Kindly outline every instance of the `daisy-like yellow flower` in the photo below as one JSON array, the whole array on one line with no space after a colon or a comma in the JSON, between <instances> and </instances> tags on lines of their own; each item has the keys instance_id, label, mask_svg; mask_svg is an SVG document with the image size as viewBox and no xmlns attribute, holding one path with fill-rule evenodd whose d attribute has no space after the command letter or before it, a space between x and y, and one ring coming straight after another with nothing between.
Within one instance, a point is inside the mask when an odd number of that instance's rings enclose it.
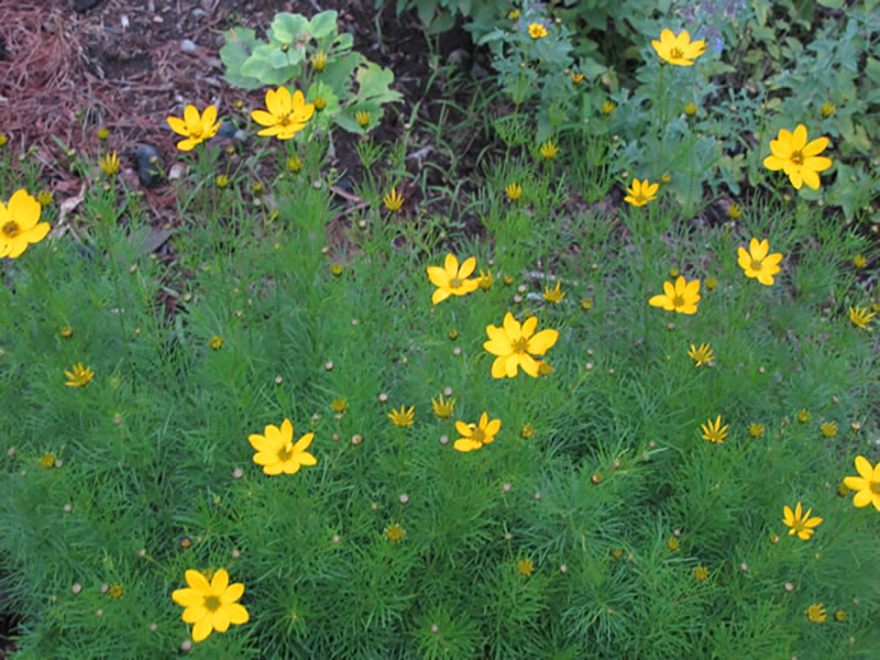
<instances>
[{"instance_id":1,"label":"daisy-like yellow flower","mask_svg":"<svg viewBox=\"0 0 880 660\"><path fill-rule=\"evenodd\" d=\"M370 124L371 120L371 111L360 110L355 113L355 118L358 124L362 128L366 128Z\"/></svg>"},{"instance_id":2,"label":"daisy-like yellow flower","mask_svg":"<svg viewBox=\"0 0 880 660\"><path fill-rule=\"evenodd\" d=\"M327 98L320 96L313 98L313 103L315 107L316 111L320 112L326 108L327 104Z\"/></svg>"},{"instance_id":3,"label":"daisy-like yellow flower","mask_svg":"<svg viewBox=\"0 0 880 660\"><path fill-rule=\"evenodd\" d=\"M810 621L816 623L821 623L826 621L826 610L823 604L812 604L807 611L807 616Z\"/></svg>"},{"instance_id":4,"label":"daisy-like yellow flower","mask_svg":"<svg viewBox=\"0 0 880 660\"><path fill-rule=\"evenodd\" d=\"M698 348L692 344L688 352L688 356L694 361L695 367L699 367L714 360L714 354L710 344L704 343Z\"/></svg>"},{"instance_id":5,"label":"daisy-like yellow flower","mask_svg":"<svg viewBox=\"0 0 880 660\"><path fill-rule=\"evenodd\" d=\"M706 424L702 424L701 428L703 432L702 438L714 444L722 444L727 435L729 424L721 426L721 416L719 415L714 423L709 419Z\"/></svg>"},{"instance_id":6,"label":"daisy-like yellow flower","mask_svg":"<svg viewBox=\"0 0 880 660\"><path fill-rule=\"evenodd\" d=\"M399 210L403 206L404 198L396 191L396 187L393 187L390 193L386 195L383 199L384 204L389 211L393 213Z\"/></svg>"},{"instance_id":7,"label":"daisy-like yellow flower","mask_svg":"<svg viewBox=\"0 0 880 660\"><path fill-rule=\"evenodd\" d=\"M763 436L765 431L764 425L757 423L753 423L749 425L748 431L751 437L755 438L759 438Z\"/></svg>"},{"instance_id":8,"label":"daisy-like yellow flower","mask_svg":"<svg viewBox=\"0 0 880 660\"><path fill-rule=\"evenodd\" d=\"M478 288L484 291L490 290L494 283L494 279L491 272L491 269L489 269L488 273L484 273L483 269L480 269L480 275L477 279L478 283Z\"/></svg>"},{"instance_id":9,"label":"daisy-like yellow flower","mask_svg":"<svg viewBox=\"0 0 880 660\"><path fill-rule=\"evenodd\" d=\"M697 581L705 581L708 577L709 573L707 569L703 566L699 566L693 569L693 575Z\"/></svg>"},{"instance_id":10,"label":"daisy-like yellow flower","mask_svg":"<svg viewBox=\"0 0 880 660\"><path fill-rule=\"evenodd\" d=\"M289 172L294 173L298 173L302 168L302 162L301 157L297 155L287 159L286 166Z\"/></svg>"},{"instance_id":11,"label":"daisy-like yellow flower","mask_svg":"<svg viewBox=\"0 0 880 660\"><path fill-rule=\"evenodd\" d=\"M120 160L116 151L113 151L112 154L109 153L104 156L104 158L99 160L99 166L104 173L108 176L113 176L117 174L120 168Z\"/></svg>"},{"instance_id":12,"label":"daisy-like yellow flower","mask_svg":"<svg viewBox=\"0 0 880 660\"><path fill-rule=\"evenodd\" d=\"M393 543L399 543L405 535L405 531L399 524L395 523L385 528L384 532L386 540L387 540Z\"/></svg>"},{"instance_id":13,"label":"daisy-like yellow flower","mask_svg":"<svg viewBox=\"0 0 880 660\"><path fill-rule=\"evenodd\" d=\"M65 371L64 373L68 380L65 384L69 387L84 387L88 385L95 375L90 367L83 367L82 363L72 364L71 371Z\"/></svg>"},{"instance_id":14,"label":"daisy-like yellow flower","mask_svg":"<svg viewBox=\"0 0 880 660\"><path fill-rule=\"evenodd\" d=\"M874 466L863 456L856 456L855 465L859 477L852 476L844 478L844 485L857 492L852 503L857 507L864 507L872 503L876 510L880 512L880 461Z\"/></svg>"},{"instance_id":15,"label":"daisy-like yellow flower","mask_svg":"<svg viewBox=\"0 0 880 660\"><path fill-rule=\"evenodd\" d=\"M571 75L572 82L575 84L578 84L584 80L585 74L581 73L576 73L572 72Z\"/></svg>"},{"instance_id":16,"label":"daisy-like yellow flower","mask_svg":"<svg viewBox=\"0 0 880 660\"><path fill-rule=\"evenodd\" d=\"M508 14L509 19L514 20L514 21L519 19L521 14L520 10L511 10Z\"/></svg>"},{"instance_id":17,"label":"daisy-like yellow flower","mask_svg":"<svg viewBox=\"0 0 880 660\"><path fill-rule=\"evenodd\" d=\"M742 214L742 210L737 204L733 203L728 207L727 214L729 218L734 220L739 218Z\"/></svg>"},{"instance_id":18,"label":"daisy-like yellow flower","mask_svg":"<svg viewBox=\"0 0 880 660\"><path fill-rule=\"evenodd\" d=\"M508 312L504 319L502 328L490 324L486 329L489 340L484 343L484 348L490 353L496 356L492 366L492 376L497 379L516 376L520 366L530 376L539 377L539 362L532 356L542 356L557 342L559 334L557 330L547 329L535 334L539 319L533 316L521 324L516 320L512 313Z\"/></svg>"},{"instance_id":19,"label":"daisy-like yellow flower","mask_svg":"<svg viewBox=\"0 0 880 660\"><path fill-rule=\"evenodd\" d=\"M292 139L299 131L303 130L315 111L314 104L306 102L302 91L296 90L292 96L286 87L282 86L274 90L270 89L266 91L265 100L267 110L254 110L251 114L252 119L264 128L258 132L258 136L273 136L280 140Z\"/></svg>"},{"instance_id":20,"label":"daisy-like yellow flower","mask_svg":"<svg viewBox=\"0 0 880 660\"><path fill-rule=\"evenodd\" d=\"M392 412L387 415L394 425L403 428L413 426L414 422L414 406L411 406L408 411L403 404L398 411L392 407Z\"/></svg>"},{"instance_id":21,"label":"daisy-like yellow flower","mask_svg":"<svg viewBox=\"0 0 880 660\"><path fill-rule=\"evenodd\" d=\"M326 68L328 60L326 53L322 50L318 50L316 54L312 57L311 64L312 68L316 71L321 72Z\"/></svg>"},{"instance_id":22,"label":"daisy-like yellow flower","mask_svg":"<svg viewBox=\"0 0 880 660\"><path fill-rule=\"evenodd\" d=\"M698 293L700 285L699 280L686 281L685 277L679 276L675 283L669 282L664 282L664 294L654 296L649 299L649 305L657 307L661 307L667 311L673 311L691 315L697 312L696 304L701 298Z\"/></svg>"},{"instance_id":23,"label":"daisy-like yellow flower","mask_svg":"<svg viewBox=\"0 0 880 660\"><path fill-rule=\"evenodd\" d=\"M692 117L696 115L698 111L698 106L693 103L689 103L684 106L684 112L688 117Z\"/></svg>"},{"instance_id":24,"label":"daisy-like yellow flower","mask_svg":"<svg viewBox=\"0 0 880 660\"><path fill-rule=\"evenodd\" d=\"M610 100L603 101L602 110L603 114L610 115L615 110L617 106L614 102Z\"/></svg>"},{"instance_id":25,"label":"daisy-like yellow flower","mask_svg":"<svg viewBox=\"0 0 880 660\"><path fill-rule=\"evenodd\" d=\"M468 424L458 420L455 425L458 432L462 437L455 441L454 448L459 451L466 452L482 448L484 444L488 444L494 441L495 437L500 430L502 423L500 419L489 420L487 412L484 412L477 424Z\"/></svg>"},{"instance_id":26,"label":"daisy-like yellow flower","mask_svg":"<svg viewBox=\"0 0 880 660\"><path fill-rule=\"evenodd\" d=\"M793 133L785 129L781 129L776 140L771 140L770 144L771 154L766 157L763 162L764 166L771 171L783 170L795 188L800 190L803 184L813 189L819 189L821 182L818 173L829 169L832 165L831 159L819 155L829 146L829 139L823 136L808 143L808 134L806 126L800 123L795 129Z\"/></svg>"},{"instance_id":27,"label":"daisy-like yellow flower","mask_svg":"<svg viewBox=\"0 0 880 660\"><path fill-rule=\"evenodd\" d=\"M48 190L42 190L37 196L36 198L40 206L44 208L52 204L54 197L53 193Z\"/></svg>"},{"instance_id":28,"label":"daisy-like yellow flower","mask_svg":"<svg viewBox=\"0 0 880 660\"><path fill-rule=\"evenodd\" d=\"M689 32L683 31L676 36L670 29L665 29L661 32L660 40L652 40L652 46L662 60L671 64L679 66L693 66L693 60L705 53L705 42L702 40L691 42Z\"/></svg>"},{"instance_id":29,"label":"daisy-like yellow flower","mask_svg":"<svg viewBox=\"0 0 880 660\"><path fill-rule=\"evenodd\" d=\"M23 189L18 189L9 200L8 206L0 202L0 258L7 257L14 259L21 255L27 248L29 244L40 242L46 236L50 229L50 224L43 222L39 222L42 208L37 200Z\"/></svg>"},{"instance_id":30,"label":"daisy-like yellow flower","mask_svg":"<svg viewBox=\"0 0 880 660\"><path fill-rule=\"evenodd\" d=\"M558 154L559 150L556 144L552 140L548 140L542 144L540 148L540 153L543 158L547 160L552 159Z\"/></svg>"},{"instance_id":31,"label":"daisy-like yellow flower","mask_svg":"<svg viewBox=\"0 0 880 660\"><path fill-rule=\"evenodd\" d=\"M270 424L265 426L263 435L257 434L251 434L247 439L257 453L253 457L254 463L263 466L264 473L268 475L289 474L296 474L302 466L313 466L317 464L317 459L311 454L306 451L314 439L314 433L308 433L304 435L295 443L293 442L294 432L293 426L289 419L285 419L280 428Z\"/></svg>"},{"instance_id":32,"label":"daisy-like yellow flower","mask_svg":"<svg viewBox=\"0 0 880 660\"><path fill-rule=\"evenodd\" d=\"M533 571L533 562L530 560L519 560L517 567L518 572L525 577L529 577Z\"/></svg>"},{"instance_id":33,"label":"daisy-like yellow flower","mask_svg":"<svg viewBox=\"0 0 880 660\"><path fill-rule=\"evenodd\" d=\"M868 325L871 320L876 314L876 312L868 312L868 308L850 307L849 314L851 322L855 327L871 331Z\"/></svg>"},{"instance_id":34,"label":"daisy-like yellow flower","mask_svg":"<svg viewBox=\"0 0 880 660\"><path fill-rule=\"evenodd\" d=\"M644 206L655 198L656 194L659 189L659 184L650 184L647 179L640 181L634 178L631 185L626 192L628 193L624 200L633 206L638 207Z\"/></svg>"},{"instance_id":35,"label":"daisy-like yellow flower","mask_svg":"<svg viewBox=\"0 0 880 660\"><path fill-rule=\"evenodd\" d=\"M229 584L228 572L223 568L213 574L210 583L202 573L192 569L186 571L185 576L188 588L174 590L172 596L174 602L185 608L181 617L184 622L193 624L192 637L195 642L201 642L214 631L221 633L226 632L231 624L240 625L249 622L249 614L246 608L237 602L243 595L245 587L240 583Z\"/></svg>"},{"instance_id":36,"label":"daisy-like yellow flower","mask_svg":"<svg viewBox=\"0 0 880 660\"><path fill-rule=\"evenodd\" d=\"M823 423L820 427L820 431L822 432L823 436L830 439L837 435L837 423L834 421L828 421L830 422Z\"/></svg>"},{"instance_id":37,"label":"daisy-like yellow flower","mask_svg":"<svg viewBox=\"0 0 880 660\"><path fill-rule=\"evenodd\" d=\"M557 280L556 288L552 289L545 287L543 294L543 298L547 301L553 304L558 304L565 297L565 292L561 291L561 281Z\"/></svg>"},{"instance_id":38,"label":"daisy-like yellow flower","mask_svg":"<svg viewBox=\"0 0 880 660\"><path fill-rule=\"evenodd\" d=\"M186 139L177 143L177 148L182 151L190 151L202 142L215 136L222 122L217 122L217 108L212 105L207 107L203 113L199 113L198 109L190 103L185 109L183 119L175 117L168 117L167 122L173 131Z\"/></svg>"},{"instance_id":39,"label":"daisy-like yellow flower","mask_svg":"<svg viewBox=\"0 0 880 660\"><path fill-rule=\"evenodd\" d=\"M446 401L441 393L439 396L439 401L432 398L432 405L434 413L439 419L448 419L453 414L455 399L451 398Z\"/></svg>"},{"instance_id":40,"label":"daisy-like yellow flower","mask_svg":"<svg viewBox=\"0 0 880 660\"><path fill-rule=\"evenodd\" d=\"M774 275L780 272L779 264L783 257L781 253L768 254L769 250L769 242L766 238L761 241L755 238L751 238L748 252L742 247L738 247L738 262L747 277L757 279L761 284L769 286L774 284Z\"/></svg>"},{"instance_id":41,"label":"daisy-like yellow flower","mask_svg":"<svg viewBox=\"0 0 880 660\"><path fill-rule=\"evenodd\" d=\"M815 517L811 518L810 515L813 509L808 509L805 515L803 514L801 502L798 502L794 511L789 506L784 506L783 510L784 514L783 523L790 528L789 535L792 536L796 534L801 540L806 541L813 535L817 526L823 522L823 518Z\"/></svg>"},{"instance_id":42,"label":"daisy-like yellow flower","mask_svg":"<svg viewBox=\"0 0 880 660\"><path fill-rule=\"evenodd\" d=\"M521 197L523 190L522 186L517 183L510 183L505 189L506 194L509 200L513 201L517 201Z\"/></svg>"},{"instance_id":43,"label":"daisy-like yellow flower","mask_svg":"<svg viewBox=\"0 0 880 660\"><path fill-rule=\"evenodd\" d=\"M824 102L820 109L821 115L826 118L830 117L836 110L836 106L829 102Z\"/></svg>"},{"instance_id":44,"label":"daisy-like yellow flower","mask_svg":"<svg viewBox=\"0 0 880 660\"><path fill-rule=\"evenodd\" d=\"M478 279L468 279L476 267L476 257L471 257L465 260L460 266L457 258L450 252L446 257L444 267L432 266L427 267L427 273L431 283L437 287L432 296L432 304L438 304L452 295L463 296L476 290L479 285Z\"/></svg>"},{"instance_id":45,"label":"daisy-like yellow flower","mask_svg":"<svg viewBox=\"0 0 880 660\"><path fill-rule=\"evenodd\" d=\"M331 407L335 413L339 414L343 414L347 408L347 403L346 399L342 398L338 398L331 401Z\"/></svg>"},{"instance_id":46,"label":"daisy-like yellow flower","mask_svg":"<svg viewBox=\"0 0 880 660\"><path fill-rule=\"evenodd\" d=\"M530 37L535 40L546 37L548 35L548 31L546 29L542 24L538 23L533 23L529 25L528 30Z\"/></svg>"},{"instance_id":47,"label":"daisy-like yellow flower","mask_svg":"<svg viewBox=\"0 0 880 660\"><path fill-rule=\"evenodd\" d=\"M864 268L867 264L867 260L862 254L858 254L853 257L853 263L856 269Z\"/></svg>"}]
</instances>

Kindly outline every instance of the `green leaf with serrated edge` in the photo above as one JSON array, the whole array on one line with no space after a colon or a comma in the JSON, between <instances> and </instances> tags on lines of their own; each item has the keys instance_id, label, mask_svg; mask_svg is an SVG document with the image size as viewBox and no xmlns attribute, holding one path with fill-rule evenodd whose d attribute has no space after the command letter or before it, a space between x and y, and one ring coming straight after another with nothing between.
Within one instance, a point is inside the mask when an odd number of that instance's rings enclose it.
<instances>
[{"instance_id":1,"label":"green leaf with serrated edge","mask_svg":"<svg viewBox=\"0 0 880 660\"><path fill-rule=\"evenodd\" d=\"M338 13L332 10L322 12L314 16L309 23L308 31L314 38L319 39L333 33L337 28L337 23Z\"/></svg>"},{"instance_id":2,"label":"green leaf with serrated edge","mask_svg":"<svg viewBox=\"0 0 880 660\"><path fill-rule=\"evenodd\" d=\"M402 95L398 92L394 91L389 88L394 79L394 73L389 69L385 69L369 61L364 67L358 69L356 76L359 86L358 97L361 102L371 101L379 104L398 101L402 99Z\"/></svg>"},{"instance_id":3,"label":"green leaf with serrated edge","mask_svg":"<svg viewBox=\"0 0 880 660\"><path fill-rule=\"evenodd\" d=\"M285 13L276 14L275 18L271 25L275 39L284 43L290 44L294 42L298 34L308 33L309 27L309 21L303 16L299 14Z\"/></svg>"}]
</instances>

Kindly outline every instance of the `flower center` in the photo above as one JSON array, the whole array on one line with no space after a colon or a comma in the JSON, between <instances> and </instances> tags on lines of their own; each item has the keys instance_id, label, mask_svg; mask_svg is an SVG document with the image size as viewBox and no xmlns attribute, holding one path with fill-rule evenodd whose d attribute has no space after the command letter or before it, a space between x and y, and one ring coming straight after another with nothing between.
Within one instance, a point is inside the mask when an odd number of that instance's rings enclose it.
<instances>
[{"instance_id":1,"label":"flower center","mask_svg":"<svg viewBox=\"0 0 880 660\"><path fill-rule=\"evenodd\" d=\"M203 132L201 126L197 127L197 128L190 130L190 136L193 138L199 138L201 137Z\"/></svg>"},{"instance_id":2,"label":"flower center","mask_svg":"<svg viewBox=\"0 0 880 660\"><path fill-rule=\"evenodd\" d=\"M755 271L760 271L762 267L762 260L759 260L753 259L751 263L751 269Z\"/></svg>"},{"instance_id":3,"label":"flower center","mask_svg":"<svg viewBox=\"0 0 880 660\"><path fill-rule=\"evenodd\" d=\"M484 431L479 428L474 428L471 439L475 442L482 443L484 442L486 435Z\"/></svg>"},{"instance_id":4,"label":"flower center","mask_svg":"<svg viewBox=\"0 0 880 660\"><path fill-rule=\"evenodd\" d=\"M639 203L644 203L647 201L646 196L642 193L641 192L635 196L636 201Z\"/></svg>"},{"instance_id":5,"label":"flower center","mask_svg":"<svg viewBox=\"0 0 880 660\"><path fill-rule=\"evenodd\" d=\"M671 58L676 59L680 59L684 57L684 52L679 48L675 47L671 49L670 54Z\"/></svg>"},{"instance_id":6,"label":"flower center","mask_svg":"<svg viewBox=\"0 0 880 660\"><path fill-rule=\"evenodd\" d=\"M874 493L880 495L880 482L871 482L870 486L870 490Z\"/></svg>"},{"instance_id":7,"label":"flower center","mask_svg":"<svg viewBox=\"0 0 880 660\"><path fill-rule=\"evenodd\" d=\"M683 297L678 295L673 298L672 302L675 308L676 307L680 307L684 306L685 302Z\"/></svg>"},{"instance_id":8,"label":"flower center","mask_svg":"<svg viewBox=\"0 0 880 660\"><path fill-rule=\"evenodd\" d=\"M528 348L528 339L522 337L513 343L512 347L514 353L522 354L527 352Z\"/></svg>"},{"instance_id":9,"label":"flower center","mask_svg":"<svg viewBox=\"0 0 880 660\"><path fill-rule=\"evenodd\" d=\"M791 161L798 165L803 165L804 161L804 157L801 151L799 150L793 152L791 156Z\"/></svg>"},{"instance_id":10,"label":"flower center","mask_svg":"<svg viewBox=\"0 0 880 660\"><path fill-rule=\"evenodd\" d=\"M291 124L290 114L287 114L280 118L279 123L280 125L285 127Z\"/></svg>"},{"instance_id":11,"label":"flower center","mask_svg":"<svg viewBox=\"0 0 880 660\"><path fill-rule=\"evenodd\" d=\"M219 597L215 596L210 596L205 599L204 605L210 612L214 612L221 607L221 603Z\"/></svg>"},{"instance_id":12,"label":"flower center","mask_svg":"<svg viewBox=\"0 0 880 660\"><path fill-rule=\"evenodd\" d=\"M293 453L292 447L288 445L278 450L277 456L280 461L286 461L290 459Z\"/></svg>"},{"instance_id":13,"label":"flower center","mask_svg":"<svg viewBox=\"0 0 880 660\"><path fill-rule=\"evenodd\" d=\"M13 238L17 236L20 232L20 228L18 224L14 221L9 221L3 225L2 229L2 233L9 238Z\"/></svg>"},{"instance_id":14,"label":"flower center","mask_svg":"<svg viewBox=\"0 0 880 660\"><path fill-rule=\"evenodd\" d=\"M462 281L460 278L456 277L451 280L450 284L450 288L458 288L462 285Z\"/></svg>"}]
</instances>

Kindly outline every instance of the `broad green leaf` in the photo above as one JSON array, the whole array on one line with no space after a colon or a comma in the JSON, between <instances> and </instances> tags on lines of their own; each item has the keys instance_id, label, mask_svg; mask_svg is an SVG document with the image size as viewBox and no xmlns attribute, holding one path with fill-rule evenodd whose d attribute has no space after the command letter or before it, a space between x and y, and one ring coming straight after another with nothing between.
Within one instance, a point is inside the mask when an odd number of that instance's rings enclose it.
<instances>
[{"instance_id":1,"label":"broad green leaf","mask_svg":"<svg viewBox=\"0 0 880 660\"><path fill-rule=\"evenodd\" d=\"M290 44L294 42L298 34L308 33L309 29L309 21L303 16L299 14L281 13L276 15L271 27L275 38L283 43Z\"/></svg>"},{"instance_id":2,"label":"broad green leaf","mask_svg":"<svg viewBox=\"0 0 880 660\"><path fill-rule=\"evenodd\" d=\"M353 84L352 74L361 63L364 57L357 53L352 53L336 59L328 64L324 71L316 75L316 79L322 82L331 88L338 97L343 98L347 95Z\"/></svg>"},{"instance_id":3,"label":"broad green leaf","mask_svg":"<svg viewBox=\"0 0 880 660\"><path fill-rule=\"evenodd\" d=\"M333 33L337 28L337 24L338 12L330 10L322 12L314 16L309 23L308 31L314 38L319 39Z\"/></svg>"},{"instance_id":4,"label":"broad green leaf","mask_svg":"<svg viewBox=\"0 0 880 660\"><path fill-rule=\"evenodd\" d=\"M818 0L819 4L832 9L839 9L843 8L844 4L844 0Z\"/></svg>"},{"instance_id":5,"label":"broad green leaf","mask_svg":"<svg viewBox=\"0 0 880 660\"><path fill-rule=\"evenodd\" d=\"M371 101L377 104L399 101L403 96L399 93L388 88L394 80L394 73L389 69L385 69L369 61L366 66L358 69L356 76L359 85L358 96L361 102Z\"/></svg>"}]
</instances>

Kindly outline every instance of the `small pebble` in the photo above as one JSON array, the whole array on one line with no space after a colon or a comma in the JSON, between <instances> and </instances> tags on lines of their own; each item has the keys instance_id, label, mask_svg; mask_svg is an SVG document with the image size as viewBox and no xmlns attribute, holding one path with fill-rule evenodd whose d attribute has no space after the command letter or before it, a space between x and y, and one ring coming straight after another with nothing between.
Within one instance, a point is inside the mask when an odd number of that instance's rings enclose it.
<instances>
[{"instance_id":1,"label":"small pebble","mask_svg":"<svg viewBox=\"0 0 880 660\"><path fill-rule=\"evenodd\" d=\"M198 47L194 42L188 39L185 39L181 42L180 47L183 52L191 53L196 51Z\"/></svg>"}]
</instances>

